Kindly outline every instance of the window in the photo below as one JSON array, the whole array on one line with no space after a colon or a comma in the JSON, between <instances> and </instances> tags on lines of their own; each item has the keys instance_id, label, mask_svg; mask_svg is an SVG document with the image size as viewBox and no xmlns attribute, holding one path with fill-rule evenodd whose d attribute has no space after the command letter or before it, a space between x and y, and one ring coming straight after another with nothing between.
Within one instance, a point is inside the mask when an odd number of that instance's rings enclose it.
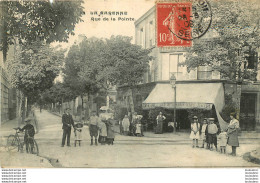
<instances>
[{"instance_id":1,"label":"window","mask_svg":"<svg viewBox=\"0 0 260 183\"><path fill-rule=\"evenodd\" d=\"M248 64L247 68L250 69L256 69L257 67L257 63L258 57L257 52L255 52L251 51L248 56L247 58L246 56L246 58L248 62Z\"/></svg>"},{"instance_id":2,"label":"window","mask_svg":"<svg viewBox=\"0 0 260 183\"><path fill-rule=\"evenodd\" d=\"M183 60L183 55L181 54L173 54L175 55L170 55L169 69L170 75L170 77L172 73L173 74L175 75L177 79L181 79L183 75L183 68L184 70L183 66L179 66L179 62L180 64Z\"/></svg>"},{"instance_id":3,"label":"window","mask_svg":"<svg viewBox=\"0 0 260 183\"><path fill-rule=\"evenodd\" d=\"M145 32L144 28L141 28L140 31L140 45L143 47L141 48L145 48Z\"/></svg>"},{"instance_id":4,"label":"window","mask_svg":"<svg viewBox=\"0 0 260 183\"><path fill-rule=\"evenodd\" d=\"M208 66L199 66L197 72L199 73L197 73L198 75L197 76L199 80L208 80L212 79L212 67Z\"/></svg>"},{"instance_id":5,"label":"window","mask_svg":"<svg viewBox=\"0 0 260 183\"><path fill-rule=\"evenodd\" d=\"M152 21L150 21L149 26L149 46L151 47L155 45L155 29L154 22Z\"/></svg>"},{"instance_id":6,"label":"window","mask_svg":"<svg viewBox=\"0 0 260 183\"><path fill-rule=\"evenodd\" d=\"M179 63L183 62L184 58L183 54L181 53L179 54L162 54L162 80L169 80L171 76L171 74L174 74L177 79L183 79L184 73L186 68L184 66L180 66Z\"/></svg>"}]
</instances>

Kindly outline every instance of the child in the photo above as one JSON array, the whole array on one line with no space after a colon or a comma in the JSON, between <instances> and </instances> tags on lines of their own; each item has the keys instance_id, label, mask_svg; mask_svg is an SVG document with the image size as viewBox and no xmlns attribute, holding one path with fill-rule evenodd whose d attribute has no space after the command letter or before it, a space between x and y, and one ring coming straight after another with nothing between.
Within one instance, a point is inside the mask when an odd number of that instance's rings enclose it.
<instances>
[{"instance_id":1,"label":"child","mask_svg":"<svg viewBox=\"0 0 260 183\"><path fill-rule=\"evenodd\" d=\"M217 125L215 123L214 125L214 120L216 119L212 118L209 118L210 124L209 122L208 129L208 140L210 145L210 149L212 152L213 148L213 144L215 144L216 148L216 152L217 151L216 140L217 139L216 135L218 131Z\"/></svg>"},{"instance_id":2,"label":"child","mask_svg":"<svg viewBox=\"0 0 260 183\"><path fill-rule=\"evenodd\" d=\"M201 130L201 138L203 142L202 143L202 147L200 148L204 148L204 145L206 141L206 134L205 134L207 126L207 120L208 119L204 118L203 123Z\"/></svg>"},{"instance_id":3,"label":"child","mask_svg":"<svg viewBox=\"0 0 260 183\"><path fill-rule=\"evenodd\" d=\"M194 140L193 141L192 147L194 148L195 146L195 141L196 143L196 147L200 147L198 145L199 134L200 124L198 123L198 119L196 115L195 117L194 115L193 120L191 124L191 130L190 139Z\"/></svg>"},{"instance_id":4,"label":"child","mask_svg":"<svg viewBox=\"0 0 260 183\"><path fill-rule=\"evenodd\" d=\"M25 121L26 125L21 129L20 127L19 130L21 131L25 131L24 140L25 145L26 143L26 150L27 154L29 150L32 152L33 152L34 144L33 140L31 139L34 138L35 132L34 126L31 124L30 124L32 120L33 119L27 118ZM31 149L29 149L29 143L31 146L30 145Z\"/></svg>"},{"instance_id":5,"label":"child","mask_svg":"<svg viewBox=\"0 0 260 183\"><path fill-rule=\"evenodd\" d=\"M74 127L75 140L74 144L75 148L78 141L80 147L82 139L82 134L83 124L81 123L77 123Z\"/></svg>"},{"instance_id":6,"label":"child","mask_svg":"<svg viewBox=\"0 0 260 183\"><path fill-rule=\"evenodd\" d=\"M222 153L222 151L225 155L226 151L227 139L227 132L226 132L223 130L221 130L221 132L218 137L219 139L220 152Z\"/></svg>"},{"instance_id":7,"label":"child","mask_svg":"<svg viewBox=\"0 0 260 183\"><path fill-rule=\"evenodd\" d=\"M141 137L141 123L139 120L136 125L136 133L135 131L136 135L136 136Z\"/></svg>"},{"instance_id":8,"label":"child","mask_svg":"<svg viewBox=\"0 0 260 183\"><path fill-rule=\"evenodd\" d=\"M105 145L107 136L107 131L106 122L105 124L106 120L105 119L101 119L99 123L99 127L100 133L99 132L100 140L101 145Z\"/></svg>"}]
</instances>

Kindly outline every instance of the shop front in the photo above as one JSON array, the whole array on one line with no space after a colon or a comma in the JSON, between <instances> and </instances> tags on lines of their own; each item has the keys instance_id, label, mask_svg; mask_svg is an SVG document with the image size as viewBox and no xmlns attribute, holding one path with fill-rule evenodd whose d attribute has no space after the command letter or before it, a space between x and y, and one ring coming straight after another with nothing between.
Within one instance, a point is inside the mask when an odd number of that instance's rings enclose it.
<instances>
[{"instance_id":1,"label":"shop front","mask_svg":"<svg viewBox=\"0 0 260 183\"><path fill-rule=\"evenodd\" d=\"M177 112L176 116L177 128L186 129L190 127L190 121L191 115L193 115L192 111L196 111L201 114L194 114L201 117L201 119L211 117L216 117L219 124L222 129L227 129L227 124L221 117L219 113L223 108L225 103L224 98L224 92L223 83L219 82L219 83L186 83L176 83L176 108ZM161 108L173 113L175 105L175 91L169 83L157 83L156 85L147 98L143 101L142 106L143 110L152 110Z\"/></svg>"}]
</instances>

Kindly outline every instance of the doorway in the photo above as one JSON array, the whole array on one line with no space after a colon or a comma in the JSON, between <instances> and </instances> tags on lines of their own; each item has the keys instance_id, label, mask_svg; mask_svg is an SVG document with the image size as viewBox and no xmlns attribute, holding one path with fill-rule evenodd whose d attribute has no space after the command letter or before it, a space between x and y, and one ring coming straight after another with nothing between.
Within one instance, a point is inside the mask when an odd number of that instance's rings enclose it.
<instances>
[{"instance_id":1,"label":"doorway","mask_svg":"<svg viewBox=\"0 0 260 183\"><path fill-rule=\"evenodd\" d=\"M253 131L255 130L256 122L256 108L257 94L255 93L243 93L241 94L240 109L240 126L241 130L248 131Z\"/></svg>"}]
</instances>

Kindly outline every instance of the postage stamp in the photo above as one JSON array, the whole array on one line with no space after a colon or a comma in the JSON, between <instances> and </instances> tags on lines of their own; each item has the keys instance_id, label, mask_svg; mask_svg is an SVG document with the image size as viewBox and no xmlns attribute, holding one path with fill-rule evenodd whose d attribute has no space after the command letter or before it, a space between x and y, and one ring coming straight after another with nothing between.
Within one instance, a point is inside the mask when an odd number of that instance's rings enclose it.
<instances>
[{"instance_id":1,"label":"postage stamp","mask_svg":"<svg viewBox=\"0 0 260 183\"><path fill-rule=\"evenodd\" d=\"M208 30L211 24L212 20L212 14L211 9L209 3L205 0L195 0L191 2L185 2L175 3L177 2L158 3L156 4L157 16L156 15L157 21L157 47L172 46L192 46L192 40L198 38L202 37Z\"/></svg>"}]
</instances>

